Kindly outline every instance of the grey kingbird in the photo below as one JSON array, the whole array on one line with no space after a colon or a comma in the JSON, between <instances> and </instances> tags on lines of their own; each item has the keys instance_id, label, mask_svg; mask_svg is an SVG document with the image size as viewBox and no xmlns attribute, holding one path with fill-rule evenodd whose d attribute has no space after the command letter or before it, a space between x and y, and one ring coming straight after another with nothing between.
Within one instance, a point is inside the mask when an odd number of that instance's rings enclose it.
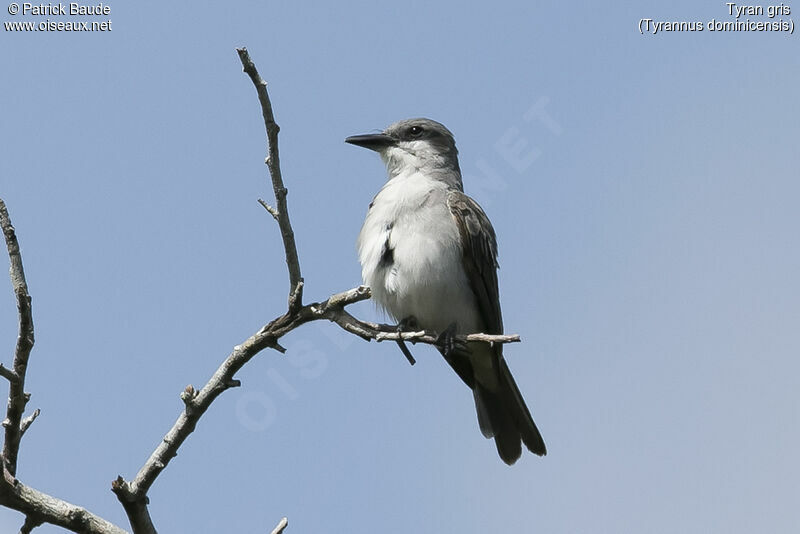
<instances>
[{"instance_id":1,"label":"grey kingbird","mask_svg":"<svg viewBox=\"0 0 800 534\"><path fill-rule=\"evenodd\" d=\"M412 324L419 328L441 333L439 350L461 379L472 389L481 431L488 438L494 437L499 456L510 466L521 456L521 441L532 453L546 455L546 447L502 354L502 345L471 341L466 347L453 344L453 335L475 333L502 334L503 330L497 279L497 249L495 233L489 219L479 205L464 193L454 137L446 127L430 119L419 118L396 122L381 133L348 137L345 142L377 151L388 168L388 180L371 203L357 242L363 280L371 289L373 299L402 325Z\"/></svg>"}]
</instances>

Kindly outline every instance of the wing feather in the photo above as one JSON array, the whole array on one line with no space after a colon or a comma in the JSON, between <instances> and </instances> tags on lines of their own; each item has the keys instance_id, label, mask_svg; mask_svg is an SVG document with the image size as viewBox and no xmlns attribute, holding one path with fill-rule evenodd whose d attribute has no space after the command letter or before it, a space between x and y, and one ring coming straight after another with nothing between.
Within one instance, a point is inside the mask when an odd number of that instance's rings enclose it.
<instances>
[{"instance_id":1,"label":"wing feather","mask_svg":"<svg viewBox=\"0 0 800 534\"><path fill-rule=\"evenodd\" d=\"M497 246L495 232L486 214L476 202L461 191L453 190L448 195L448 206L455 220L459 230L463 251L462 261L472 290L476 297L486 333L493 334L501 334L503 330L502 316L500 307L497 274Z\"/></svg>"},{"instance_id":2,"label":"wing feather","mask_svg":"<svg viewBox=\"0 0 800 534\"><path fill-rule=\"evenodd\" d=\"M491 352L492 366L497 378L497 387L488 390L476 376L473 388L480 429L486 437L493 436L500 456L508 464L514 463L521 454L520 439L528 449L538 455L546 455L546 446L502 355L502 344L496 344ZM448 206L458 227L463 251L462 262L472 290L475 295L486 334L503 334L503 328L497 277L497 246L495 232L486 214L475 201L462 192L454 190L448 194Z\"/></svg>"}]
</instances>

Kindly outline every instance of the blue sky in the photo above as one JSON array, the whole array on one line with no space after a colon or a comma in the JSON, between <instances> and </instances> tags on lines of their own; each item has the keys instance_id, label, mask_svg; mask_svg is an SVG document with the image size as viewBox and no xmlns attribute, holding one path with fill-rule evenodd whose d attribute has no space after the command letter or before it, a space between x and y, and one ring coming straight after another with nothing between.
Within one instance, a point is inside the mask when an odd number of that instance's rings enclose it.
<instances>
[{"instance_id":1,"label":"blue sky","mask_svg":"<svg viewBox=\"0 0 800 534\"><path fill-rule=\"evenodd\" d=\"M325 324L310 324L284 338L287 356L265 351L239 374L244 386L220 397L150 492L152 516L161 532L265 532L286 514L290 532L463 532L504 531L557 533L798 531L800 486L798 376L800 139L800 49L797 34L752 32L639 34L639 20L731 20L725 2L504 3L467 7L462 3L309 3L302 7L254 2L111 2L112 32L1 32L0 190L18 231L33 299L37 341L28 375L29 406L43 411L23 442L19 473L22 481L128 526L109 485L118 474L132 477L180 413L179 394L186 384L202 385L232 348L285 309L287 281L279 232L256 198L270 198L262 120L253 86L242 72L234 47L246 45L268 84L281 133L283 171L309 300L317 300L361 282L354 242L368 203L385 178L377 156L343 143L345 136L375 131L401 118L427 116L445 123L457 136L466 190L484 206L499 236L501 293L506 329L524 337L506 356L549 447L545 459L528 454L509 469L477 428L471 395L434 350L416 346L417 365L411 368L393 345L366 343ZM9 283L0 304L0 358L8 365L16 334L16 313ZM19 528L23 519L16 512L0 509L0 532ZM352 307L364 319L382 318L369 302ZM3 22L48 18L6 14Z\"/></svg>"}]
</instances>

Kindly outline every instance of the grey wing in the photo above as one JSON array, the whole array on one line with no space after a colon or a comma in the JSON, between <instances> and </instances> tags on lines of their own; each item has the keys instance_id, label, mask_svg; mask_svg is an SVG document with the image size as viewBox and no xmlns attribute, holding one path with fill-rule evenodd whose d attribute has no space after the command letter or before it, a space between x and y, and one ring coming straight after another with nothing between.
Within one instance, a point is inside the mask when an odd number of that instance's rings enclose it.
<instances>
[{"instance_id":1,"label":"grey wing","mask_svg":"<svg viewBox=\"0 0 800 534\"><path fill-rule=\"evenodd\" d=\"M503 331L502 316L500 306L497 275L497 246L495 233L490 221L480 206L463 192L454 190L449 193L447 198L448 206L458 226L463 249L463 265L472 290L476 297L484 324L485 333L500 335Z\"/></svg>"},{"instance_id":2,"label":"grey wing","mask_svg":"<svg viewBox=\"0 0 800 534\"><path fill-rule=\"evenodd\" d=\"M450 358L450 363L462 378L473 390L480 428L486 437L495 437L496 447L502 459L508 464L514 463L521 455L520 439L529 450L538 455L546 455L546 447L521 394L502 355L502 344L496 344L491 352L494 370L497 374L497 383L494 387L485 385L478 376L469 376L471 367L468 359ZM495 234L489 219L477 203L460 191L451 191L448 196L448 206L458 226L463 250L462 262L478 304L486 333L501 334L503 329L499 298L497 275L497 247Z\"/></svg>"}]
</instances>

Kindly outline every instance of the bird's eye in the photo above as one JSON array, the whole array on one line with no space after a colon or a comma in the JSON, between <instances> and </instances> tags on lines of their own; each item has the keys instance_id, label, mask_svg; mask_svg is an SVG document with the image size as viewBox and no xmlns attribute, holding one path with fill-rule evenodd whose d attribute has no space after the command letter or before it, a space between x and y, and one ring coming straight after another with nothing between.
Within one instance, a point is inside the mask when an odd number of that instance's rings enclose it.
<instances>
[{"instance_id":1,"label":"bird's eye","mask_svg":"<svg viewBox=\"0 0 800 534\"><path fill-rule=\"evenodd\" d=\"M418 137L423 134L424 129L420 126L413 126L409 128L408 133L413 137Z\"/></svg>"}]
</instances>

